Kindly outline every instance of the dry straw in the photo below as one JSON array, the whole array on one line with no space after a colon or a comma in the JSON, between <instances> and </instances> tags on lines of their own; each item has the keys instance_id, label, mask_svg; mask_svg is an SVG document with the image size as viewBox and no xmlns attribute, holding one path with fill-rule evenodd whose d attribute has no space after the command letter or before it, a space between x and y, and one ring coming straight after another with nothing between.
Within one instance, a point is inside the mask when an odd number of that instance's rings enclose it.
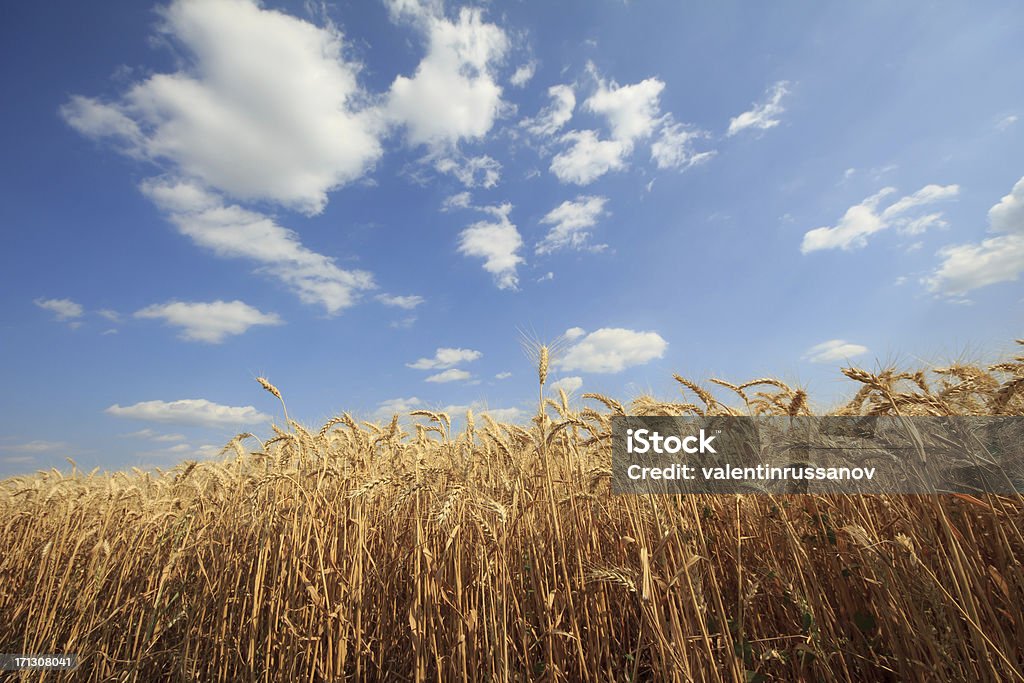
<instances>
[{"instance_id":1,"label":"dry straw","mask_svg":"<svg viewBox=\"0 0 1024 683\"><path fill-rule=\"evenodd\" d=\"M414 411L421 422L410 437L395 418L387 425L360 424L346 413L311 434L285 417L286 431L247 453L248 434L232 440L236 457L220 462L190 460L165 472L44 472L0 481L0 646L11 652L77 652L82 666L65 680L213 681L344 680L495 681L708 681L1023 680L1024 506L1019 496L765 496L643 497L610 495L608 435L613 414L724 414L744 410L779 415L809 413L807 393L767 377L748 383L712 382L722 399L698 383L678 378L701 406L644 396L627 403L594 393L575 406L561 395L551 424L542 392L557 359L550 345L539 344L536 356L540 394L536 424L528 428L483 417L475 438L453 434L446 413ZM963 365L945 374L854 369L844 371L860 389L840 414L1024 414L1024 357L985 368ZM280 391L262 376L258 383L285 405Z\"/></svg>"}]
</instances>

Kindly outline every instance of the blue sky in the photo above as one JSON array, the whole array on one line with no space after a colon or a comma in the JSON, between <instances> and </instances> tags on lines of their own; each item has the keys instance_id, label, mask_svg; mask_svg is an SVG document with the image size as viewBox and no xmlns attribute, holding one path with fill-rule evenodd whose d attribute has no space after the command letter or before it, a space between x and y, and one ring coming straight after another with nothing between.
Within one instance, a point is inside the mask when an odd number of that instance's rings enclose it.
<instances>
[{"instance_id":1,"label":"blue sky","mask_svg":"<svg viewBox=\"0 0 1024 683\"><path fill-rule=\"evenodd\" d=\"M0 417L0 475L62 465L69 455L82 466L171 465L183 458L211 455L238 430L266 434L280 407L252 379L262 374L282 388L292 416L313 426L344 409L370 420L417 407L490 410L502 420L524 417L535 397L535 374L521 348L521 334L564 341L551 378L574 392L675 395L671 373L742 380L769 374L806 386L823 406L850 392L839 366L997 356L1024 333L1024 157L1023 6L1013 2L978 5L863 3L496 2L470 6L411 0L312 3L182 0L150 6L135 2L8 4L0 22L3 143L0 268L4 317L0 327L5 404Z\"/></svg>"}]
</instances>

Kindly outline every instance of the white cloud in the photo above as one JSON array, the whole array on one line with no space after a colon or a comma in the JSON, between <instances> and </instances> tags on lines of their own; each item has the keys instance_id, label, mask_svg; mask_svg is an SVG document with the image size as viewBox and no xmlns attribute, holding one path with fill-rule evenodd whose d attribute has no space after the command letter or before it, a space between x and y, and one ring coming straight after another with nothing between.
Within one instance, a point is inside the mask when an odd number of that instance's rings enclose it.
<instances>
[{"instance_id":1,"label":"white cloud","mask_svg":"<svg viewBox=\"0 0 1024 683\"><path fill-rule=\"evenodd\" d=\"M942 186L930 184L910 195L904 196L883 210L878 211L881 201L896 192L895 188L887 187L847 210L837 225L816 228L805 233L801 246L801 252L806 254L817 250L836 249L850 250L865 246L870 235L893 226L907 234L917 234L934 225L945 225L941 220L941 213L933 213L916 219L905 215L914 209L957 196L959 192L959 185Z\"/></svg>"},{"instance_id":2,"label":"white cloud","mask_svg":"<svg viewBox=\"0 0 1024 683\"><path fill-rule=\"evenodd\" d=\"M385 109L391 121L405 126L407 140L414 145L443 146L455 144L464 139L480 139L490 130L502 107L502 89L495 81L492 68L505 54L508 44L504 31L494 24L484 23L480 9L462 8L456 22L446 19L437 5L428 6L406 1L391 3L393 17L409 16L427 37L427 52L412 77L398 76L392 84Z\"/></svg>"},{"instance_id":3,"label":"white cloud","mask_svg":"<svg viewBox=\"0 0 1024 683\"><path fill-rule=\"evenodd\" d=\"M321 27L274 10L264 9L252 0L177 0L161 11L161 33L183 48L186 64L172 74L157 74L134 84L119 100L107 103L75 96L60 110L68 123L89 138L108 138L133 155L170 164L174 172L243 200L266 199L310 213L319 213L327 203L327 192L363 176L381 154L379 138L383 131L376 114L361 104L367 98L357 83L358 65L344 60L342 35L331 26Z\"/></svg>"},{"instance_id":4,"label":"white cloud","mask_svg":"<svg viewBox=\"0 0 1024 683\"><path fill-rule=\"evenodd\" d=\"M789 93L787 81L779 81L768 89L765 101L754 105L752 109L732 118L726 135L731 136L750 128L761 130L766 130L777 126L780 122L779 117L785 110L782 104L782 99Z\"/></svg>"},{"instance_id":5,"label":"white cloud","mask_svg":"<svg viewBox=\"0 0 1024 683\"><path fill-rule=\"evenodd\" d=\"M63 322L80 318L84 312L83 306L69 299L46 299L38 298L34 300L34 304L39 307L55 314L55 320Z\"/></svg>"},{"instance_id":6,"label":"white cloud","mask_svg":"<svg viewBox=\"0 0 1024 683\"><path fill-rule=\"evenodd\" d=\"M112 405L104 411L113 416L153 422L215 427L245 425L269 422L272 418L251 406L235 407L217 404L204 399L184 399L168 402L157 400L140 402L130 406Z\"/></svg>"},{"instance_id":7,"label":"white cloud","mask_svg":"<svg viewBox=\"0 0 1024 683\"><path fill-rule=\"evenodd\" d=\"M572 327L567 330L562 336L565 340L569 341L573 341L585 335L586 331L580 327Z\"/></svg>"},{"instance_id":8,"label":"white cloud","mask_svg":"<svg viewBox=\"0 0 1024 683\"><path fill-rule=\"evenodd\" d=\"M26 453L44 453L68 449L70 446L65 442L38 440L34 440L25 443L15 444L0 445L0 451L7 452Z\"/></svg>"},{"instance_id":9,"label":"white cloud","mask_svg":"<svg viewBox=\"0 0 1024 683\"><path fill-rule=\"evenodd\" d=\"M518 408L488 408L486 403L482 401L475 401L470 404L454 404L443 406L440 411L452 416L454 421L465 415L468 410L472 410L479 415L488 415L497 422L502 423L514 422L519 421L523 415L523 411Z\"/></svg>"},{"instance_id":10,"label":"white cloud","mask_svg":"<svg viewBox=\"0 0 1024 683\"><path fill-rule=\"evenodd\" d=\"M450 211L454 209L465 209L471 207L471 196L469 192L461 192L446 198L442 206L442 211Z\"/></svg>"},{"instance_id":11,"label":"white cloud","mask_svg":"<svg viewBox=\"0 0 1024 683\"><path fill-rule=\"evenodd\" d=\"M597 89L584 103L584 108L605 118L611 133L610 139L601 139L597 131L591 130L570 131L559 139L569 146L552 159L550 170L560 181L586 185L608 172L624 168L637 140L649 137L664 120L659 113L659 99L665 83L656 78L649 78L634 84L620 86L614 81L608 82L597 76L594 64L588 64L588 70L597 78Z\"/></svg>"},{"instance_id":12,"label":"white cloud","mask_svg":"<svg viewBox=\"0 0 1024 683\"><path fill-rule=\"evenodd\" d=\"M561 137L562 142L569 143L569 147L553 157L550 170L560 181L582 185L587 185L608 172L625 168L625 159L632 151L632 144L619 140L603 140L598 138L598 134L595 130L570 131Z\"/></svg>"},{"instance_id":13,"label":"white cloud","mask_svg":"<svg viewBox=\"0 0 1024 683\"><path fill-rule=\"evenodd\" d=\"M423 406L423 401L417 397L409 397L407 398L394 398L385 400L379 403L373 414L373 418L379 421L386 420L397 414L404 415Z\"/></svg>"},{"instance_id":14,"label":"white cloud","mask_svg":"<svg viewBox=\"0 0 1024 683\"><path fill-rule=\"evenodd\" d=\"M988 213L991 231L1005 233L1024 234L1024 176L1014 186L1010 193L1001 198L1000 202L992 207Z\"/></svg>"},{"instance_id":15,"label":"white cloud","mask_svg":"<svg viewBox=\"0 0 1024 683\"><path fill-rule=\"evenodd\" d=\"M120 435L125 438L137 438L146 439L158 442L178 442L183 441L187 438L184 435L175 433L169 434L160 433L148 428L143 429Z\"/></svg>"},{"instance_id":16,"label":"white cloud","mask_svg":"<svg viewBox=\"0 0 1024 683\"><path fill-rule=\"evenodd\" d=\"M481 407L476 409L482 414L486 414L499 423L510 423L519 421L523 415L523 411L518 408L491 408Z\"/></svg>"},{"instance_id":17,"label":"white cloud","mask_svg":"<svg viewBox=\"0 0 1024 683\"><path fill-rule=\"evenodd\" d=\"M1020 118L1016 115L1008 115L1000 120L996 125L997 130L1001 131L1005 131L1016 123Z\"/></svg>"},{"instance_id":18,"label":"white cloud","mask_svg":"<svg viewBox=\"0 0 1024 683\"><path fill-rule=\"evenodd\" d=\"M227 336L243 334L252 326L261 325L279 325L283 322L275 313L265 313L238 300L227 302L218 300L211 302L174 302L152 305L138 311L133 315L137 318L152 319L162 319L171 325L183 328L180 338L189 341L199 341L216 344L223 342Z\"/></svg>"},{"instance_id":19,"label":"white cloud","mask_svg":"<svg viewBox=\"0 0 1024 683\"><path fill-rule=\"evenodd\" d=\"M509 203L496 207L490 207L489 212L497 219L493 221L479 221L460 232L458 252L464 255L484 259L484 269L492 275L499 289L517 289L518 283L517 266L525 260L517 253L524 243L518 230L508 217L512 207Z\"/></svg>"},{"instance_id":20,"label":"white cloud","mask_svg":"<svg viewBox=\"0 0 1024 683\"><path fill-rule=\"evenodd\" d=\"M953 296L961 296L974 289L1001 282L1016 281L1024 269L1024 177L1021 177L1008 194L988 211L989 233L998 233L977 243L948 246L939 251L942 261L938 268L928 277L922 281L930 291Z\"/></svg>"},{"instance_id":21,"label":"white cloud","mask_svg":"<svg viewBox=\"0 0 1024 683\"><path fill-rule=\"evenodd\" d=\"M106 319L110 321L115 323L120 321L120 314L116 311L109 309L102 309L97 311L97 314Z\"/></svg>"},{"instance_id":22,"label":"white cloud","mask_svg":"<svg viewBox=\"0 0 1024 683\"><path fill-rule=\"evenodd\" d=\"M457 348L449 348L443 347L436 350L434 357L430 358L421 358L414 362L407 364L407 367L423 370L442 369L451 368L461 363L474 361L482 357L482 353L476 350Z\"/></svg>"},{"instance_id":23,"label":"white cloud","mask_svg":"<svg viewBox=\"0 0 1024 683\"><path fill-rule=\"evenodd\" d=\"M410 329L415 324L418 319L417 316L406 316L406 317L393 321L388 325L394 329Z\"/></svg>"},{"instance_id":24,"label":"white cloud","mask_svg":"<svg viewBox=\"0 0 1024 683\"><path fill-rule=\"evenodd\" d=\"M161 449L153 450L148 450L137 453L138 457L149 458L169 457L180 458L183 456L197 456L201 458L210 458L215 457L223 452L224 448L211 445L195 446L183 443Z\"/></svg>"},{"instance_id":25,"label":"white cloud","mask_svg":"<svg viewBox=\"0 0 1024 683\"><path fill-rule=\"evenodd\" d=\"M862 345L847 342L841 339L835 339L818 344L812 347L804 354L803 359L813 363L829 363L840 362L867 353L869 349Z\"/></svg>"},{"instance_id":26,"label":"white cloud","mask_svg":"<svg viewBox=\"0 0 1024 683\"><path fill-rule=\"evenodd\" d=\"M607 197L597 196L578 196L575 201L566 201L545 215L539 222L553 226L548 233L535 247L536 254L548 254L563 248L582 249L587 247L590 236L588 229L594 226L599 218L604 214Z\"/></svg>"},{"instance_id":27,"label":"white cloud","mask_svg":"<svg viewBox=\"0 0 1024 683\"><path fill-rule=\"evenodd\" d=\"M403 296L397 295L381 294L376 296L376 300L387 306L397 307L408 310L413 309L425 302L423 296L413 295Z\"/></svg>"},{"instance_id":28,"label":"white cloud","mask_svg":"<svg viewBox=\"0 0 1024 683\"><path fill-rule=\"evenodd\" d=\"M533 77L536 71L537 63L531 59L531 61L518 67L509 80L512 85L520 88L525 86Z\"/></svg>"},{"instance_id":29,"label":"white cloud","mask_svg":"<svg viewBox=\"0 0 1024 683\"><path fill-rule=\"evenodd\" d=\"M716 155L715 151L696 152L693 148L693 141L707 137L706 133L675 122L663 126L658 138L651 146L651 157L659 169L673 168L683 170L707 161Z\"/></svg>"},{"instance_id":30,"label":"white cloud","mask_svg":"<svg viewBox=\"0 0 1024 683\"><path fill-rule=\"evenodd\" d=\"M191 450L198 458L213 458L218 456L222 453L224 449L223 447L210 444L206 444L194 447Z\"/></svg>"},{"instance_id":31,"label":"white cloud","mask_svg":"<svg viewBox=\"0 0 1024 683\"><path fill-rule=\"evenodd\" d=\"M609 84L599 78L597 91L585 101L584 108L606 118L610 126L613 139L629 141L649 136L654 130L658 122L659 97L666 84L656 78L648 78L638 83L619 87L613 80Z\"/></svg>"},{"instance_id":32,"label":"white cloud","mask_svg":"<svg viewBox=\"0 0 1024 683\"><path fill-rule=\"evenodd\" d=\"M578 370L583 372L606 373L617 373L629 367L644 364L654 359L662 357L667 346L667 342L655 332L642 332L619 328L602 328L584 336L576 332L579 328L571 328L563 336L576 342L554 360L554 365L566 371Z\"/></svg>"},{"instance_id":33,"label":"white cloud","mask_svg":"<svg viewBox=\"0 0 1024 683\"><path fill-rule=\"evenodd\" d=\"M437 159L434 164L436 171L453 175L465 186L471 188L479 186L486 188L494 187L500 179L502 165L490 156L484 155L459 160L449 157Z\"/></svg>"},{"instance_id":34,"label":"white cloud","mask_svg":"<svg viewBox=\"0 0 1024 683\"><path fill-rule=\"evenodd\" d=\"M570 394L580 388L583 384L583 379L578 376L568 376L555 381L550 384L550 390L555 391L561 389Z\"/></svg>"},{"instance_id":35,"label":"white cloud","mask_svg":"<svg viewBox=\"0 0 1024 683\"><path fill-rule=\"evenodd\" d=\"M963 295L974 289L1002 282L1016 281L1024 270L1024 235L1003 235L983 240L979 243L948 246L938 252L943 262L931 275L923 280L928 290L954 296Z\"/></svg>"},{"instance_id":36,"label":"white cloud","mask_svg":"<svg viewBox=\"0 0 1024 683\"><path fill-rule=\"evenodd\" d=\"M467 371L456 368L452 368L436 374L428 376L424 381L435 383L446 383L456 381L462 381L471 379L472 375Z\"/></svg>"},{"instance_id":37,"label":"white cloud","mask_svg":"<svg viewBox=\"0 0 1024 683\"><path fill-rule=\"evenodd\" d=\"M508 378L512 376L512 372L503 371L505 372L500 372L495 375L495 378L499 380L503 380Z\"/></svg>"},{"instance_id":38,"label":"white cloud","mask_svg":"<svg viewBox=\"0 0 1024 683\"><path fill-rule=\"evenodd\" d=\"M191 238L197 245L211 250L220 257L248 259L260 264L260 270L277 278L296 292L303 302L322 305L331 314L353 305L361 291L375 289L371 273L356 270L348 271L337 266L333 258L314 252L303 245L296 233L279 225L271 217L233 205L225 205L214 195L191 183L150 180L142 183L141 190L161 208L169 213L169 219L181 233Z\"/></svg>"},{"instance_id":39,"label":"white cloud","mask_svg":"<svg viewBox=\"0 0 1024 683\"><path fill-rule=\"evenodd\" d=\"M533 135L544 137L553 135L561 129L572 117L576 102L575 94L572 85L555 85L548 88L548 94L552 102L535 117L525 119L519 124Z\"/></svg>"}]
</instances>

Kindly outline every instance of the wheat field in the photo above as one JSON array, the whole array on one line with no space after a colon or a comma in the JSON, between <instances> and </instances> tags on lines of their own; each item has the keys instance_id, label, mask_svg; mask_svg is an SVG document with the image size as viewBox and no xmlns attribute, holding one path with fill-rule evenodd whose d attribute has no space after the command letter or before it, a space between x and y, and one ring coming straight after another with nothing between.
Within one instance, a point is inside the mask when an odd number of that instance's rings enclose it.
<instances>
[{"instance_id":1,"label":"wheat field","mask_svg":"<svg viewBox=\"0 0 1024 683\"><path fill-rule=\"evenodd\" d=\"M288 420L267 443L241 433L212 461L187 461L167 471L84 472L51 470L0 481L0 652L77 653L82 665L71 673L20 673L21 680L130 681L834 681L1024 681L1023 505L1020 496L614 496L609 492L611 415L809 414L807 394L770 377L739 384L714 379L702 385L677 376L681 394L674 403L643 396L626 404L592 393L573 403L562 393L546 396L547 348L539 348L538 415L527 425L498 424L485 415L465 415L465 428L454 434L449 415L421 410L383 424L361 423L344 413L316 430ZM1024 356L986 368L963 364L914 371L843 369L860 391L837 415L1024 415ZM285 404L280 390L262 377L259 382Z\"/></svg>"}]
</instances>

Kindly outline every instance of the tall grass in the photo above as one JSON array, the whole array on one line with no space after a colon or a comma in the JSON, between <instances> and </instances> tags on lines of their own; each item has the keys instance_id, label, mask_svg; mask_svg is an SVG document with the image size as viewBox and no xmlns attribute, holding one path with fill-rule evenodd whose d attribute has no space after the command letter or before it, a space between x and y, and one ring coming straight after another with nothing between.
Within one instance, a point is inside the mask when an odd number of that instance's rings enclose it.
<instances>
[{"instance_id":1,"label":"tall grass","mask_svg":"<svg viewBox=\"0 0 1024 683\"><path fill-rule=\"evenodd\" d=\"M291 421L265 444L244 433L228 443L223 460L184 463L166 472L43 472L0 482L0 652L78 653L83 665L74 673L45 676L86 681L558 680L573 681L1023 680L1024 653L1023 504L1020 497L924 496L612 496L608 489L611 414L807 414L807 395L769 377L742 384L715 381L715 391L680 377L681 403L641 397L627 407L607 396L587 395L584 407L544 395L541 369L541 412L530 426L496 423L486 415L470 416L462 433L453 434L449 415L416 410L416 423L361 424L345 413L314 433ZM1024 414L1024 357L988 369L960 366L915 372L844 370L862 388L840 414Z\"/></svg>"}]
</instances>

